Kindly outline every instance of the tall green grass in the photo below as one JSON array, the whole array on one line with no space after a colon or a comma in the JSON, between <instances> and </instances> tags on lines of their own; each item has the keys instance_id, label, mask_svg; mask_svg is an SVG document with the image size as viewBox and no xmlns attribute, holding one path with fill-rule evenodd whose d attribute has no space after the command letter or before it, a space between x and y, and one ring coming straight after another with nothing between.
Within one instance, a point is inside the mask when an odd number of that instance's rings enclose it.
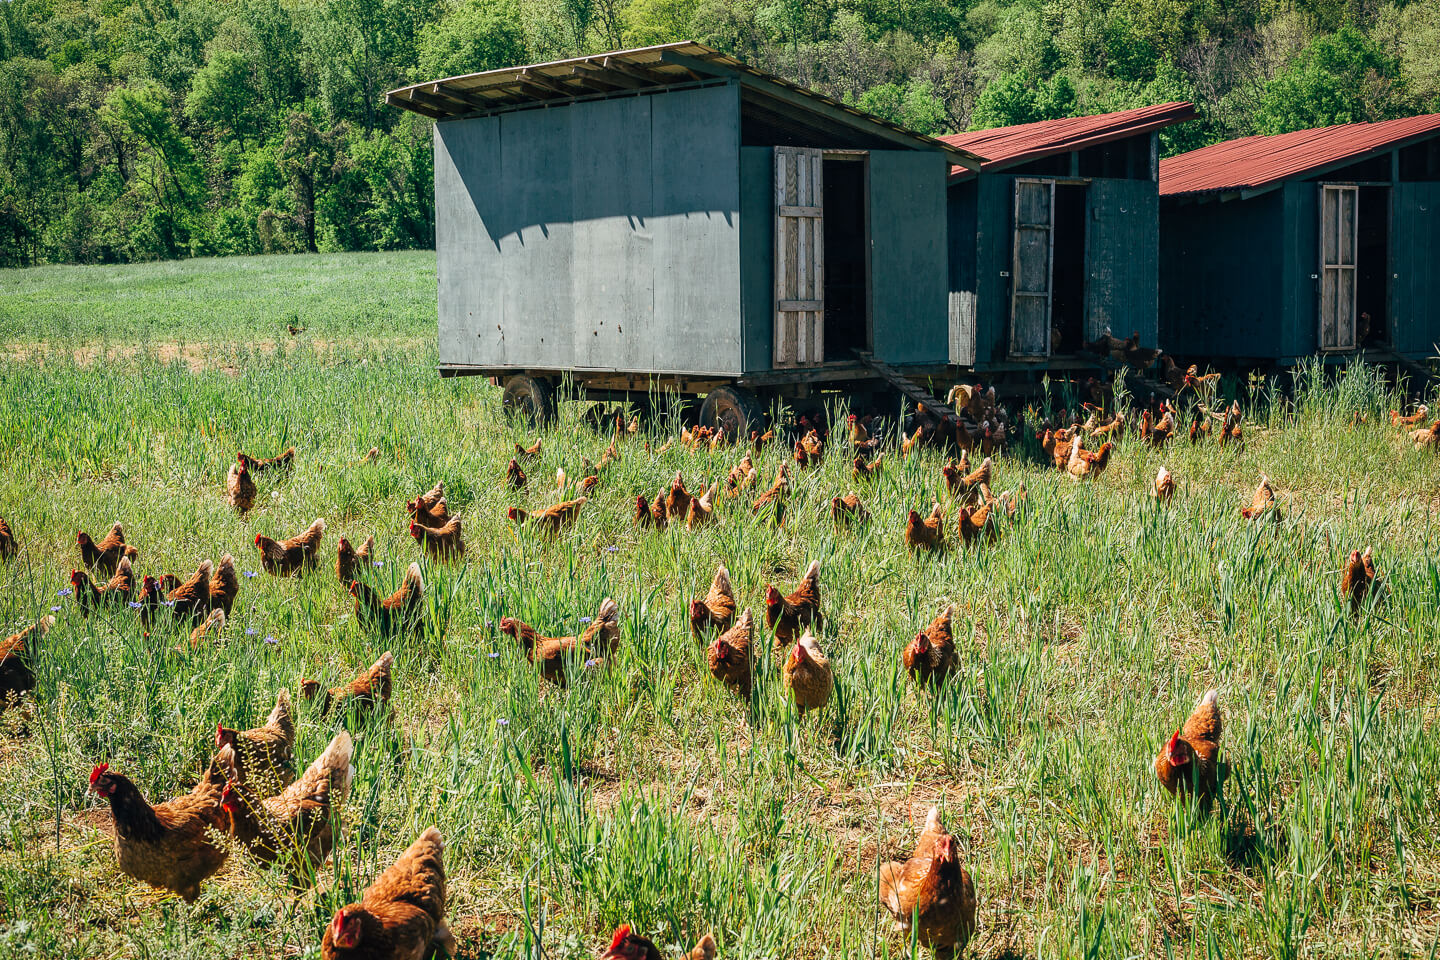
<instances>
[{"instance_id":1,"label":"tall green grass","mask_svg":"<svg viewBox=\"0 0 1440 960\"><path fill-rule=\"evenodd\" d=\"M512 443L534 437L497 417L498 393L482 381L436 379L433 350L376 338L338 348L301 343L285 356L248 349L226 332L206 345L206 363L168 362L145 348L101 368L61 352L0 371L0 508L26 546L0 573L0 627L24 623L58 605L31 706L4 714L0 762L0 956L271 956L314 949L329 912L358 893L428 823L446 835L452 918L469 956L588 957L621 921L679 947L714 929L725 956L911 956L876 905L876 864L909 851L926 807L939 802L975 876L981 903L976 955L1052 957L1421 956L1437 941L1437 662L1436 460L1408 448L1381 419L1399 399L1368 369L1326 381L1311 369L1290 385L1226 384L1252 410L1244 453L1179 442L1160 453L1126 440L1101 481L1080 485L1020 455L998 461L995 489L1027 484L1029 513L992 547L915 557L900 542L904 512L942 495L938 453L888 457L880 479L856 485L838 446L820 469L800 474L783 529L728 500L710 529L637 532L628 505L679 469L693 488L725 472L741 453L658 450L662 429L627 444L572 530L553 543L517 534L503 518L506 506L554 503L553 474L605 448L568 403L520 493L501 483ZM396 652L396 722L358 730L357 777L335 858L316 892L295 900L240 857L190 908L119 876L85 774L104 759L158 800L199 777L215 723L259 723L280 686L346 680L386 649ZM253 534L291 535L319 515L329 519L321 570L295 580L245 576L226 639L181 654L179 627L143 635L128 609L83 620L62 590L77 559L73 532L123 522L144 571L186 571L229 550L241 571L259 571ZM837 695L825 712L800 720L785 702L776 662L766 657L750 704L711 682L684 609L724 561L744 605L759 613L766 582L789 585L818 557ZM424 635L386 640L364 630L331 570L335 538L377 535L376 586L391 587L420 552L405 532L404 502L440 479L465 521L467 563L447 568L420 560L431 592ZM1150 761L1205 688L1221 686L1231 776L1211 817L1177 806L1155 783ZM555 634L573 633L607 595L622 605L622 651L602 669L576 664L567 690L545 685L494 623L508 613ZM899 649L947 602L956 602L960 667L944 690L922 695L902 673ZM289 443L300 450L293 477L261 483L256 510L243 521L224 506L223 477L237 449L266 456ZM1334 589L1345 553L1371 544L1393 597L1352 622ZM1278 486L1288 519L1249 525L1238 514L1263 470ZM875 519L846 533L830 527L828 497L855 488ZM1147 489L1162 461L1182 486L1172 505L1157 508ZM300 757L322 750L332 725L304 711ZM252 289L249 263L207 281L241 299ZM78 280L20 275L36 299ZM787 452L777 445L756 458L767 479ZM297 283L316 265L296 261Z\"/></svg>"}]
</instances>

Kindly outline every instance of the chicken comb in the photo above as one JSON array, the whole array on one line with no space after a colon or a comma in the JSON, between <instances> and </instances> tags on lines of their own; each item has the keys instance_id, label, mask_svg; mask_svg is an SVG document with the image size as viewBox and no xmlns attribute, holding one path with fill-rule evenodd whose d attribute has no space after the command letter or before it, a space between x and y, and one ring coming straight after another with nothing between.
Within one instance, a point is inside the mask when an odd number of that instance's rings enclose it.
<instances>
[{"instance_id":1,"label":"chicken comb","mask_svg":"<svg viewBox=\"0 0 1440 960\"><path fill-rule=\"evenodd\" d=\"M215 737L215 741L217 749L223 745L224 741L225 728L223 727L223 723L217 722L217 728Z\"/></svg>"},{"instance_id":2,"label":"chicken comb","mask_svg":"<svg viewBox=\"0 0 1440 960\"><path fill-rule=\"evenodd\" d=\"M109 767L108 763L99 763L92 770L89 781L92 788L99 778L107 772Z\"/></svg>"},{"instance_id":3,"label":"chicken comb","mask_svg":"<svg viewBox=\"0 0 1440 960\"><path fill-rule=\"evenodd\" d=\"M626 939L630 936L631 928L628 924L619 927L615 932L610 948L610 952L618 952Z\"/></svg>"},{"instance_id":4,"label":"chicken comb","mask_svg":"<svg viewBox=\"0 0 1440 960\"><path fill-rule=\"evenodd\" d=\"M261 542L263 535L257 533L254 543L258 546Z\"/></svg>"}]
</instances>

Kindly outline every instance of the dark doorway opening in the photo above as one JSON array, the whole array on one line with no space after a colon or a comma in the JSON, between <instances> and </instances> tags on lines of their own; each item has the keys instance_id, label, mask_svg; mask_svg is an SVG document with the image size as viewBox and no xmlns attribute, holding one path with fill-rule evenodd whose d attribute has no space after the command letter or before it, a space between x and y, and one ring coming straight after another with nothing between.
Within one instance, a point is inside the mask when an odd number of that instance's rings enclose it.
<instances>
[{"instance_id":1,"label":"dark doorway opening","mask_svg":"<svg viewBox=\"0 0 1440 960\"><path fill-rule=\"evenodd\" d=\"M864 154L851 157L826 157L823 162L824 308L824 349L826 362L853 360L852 349L870 350L868 325L869 302L868 235L866 189L866 165Z\"/></svg>"},{"instance_id":2,"label":"dark doorway opening","mask_svg":"<svg viewBox=\"0 0 1440 960\"><path fill-rule=\"evenodd\" d=\"M1360 187L1358 201L1356 287L1356 342L1358 350L1389 343L1388 309L1390 188L1384 186Z\"/></svg>"},{"instance_id":3,"label":"dark doorway opening","mask_svg":"<svg viewBox=\"0 0 1440 960\"><path fill-rule=\"evenodd\" d=\"M1055 195L1052 271L1051 354L1074 354L1082 348L1084 341L1086 278L1086 212L1087 186L1083 184L1056 184Z\"/></svg>"}]
</instances>

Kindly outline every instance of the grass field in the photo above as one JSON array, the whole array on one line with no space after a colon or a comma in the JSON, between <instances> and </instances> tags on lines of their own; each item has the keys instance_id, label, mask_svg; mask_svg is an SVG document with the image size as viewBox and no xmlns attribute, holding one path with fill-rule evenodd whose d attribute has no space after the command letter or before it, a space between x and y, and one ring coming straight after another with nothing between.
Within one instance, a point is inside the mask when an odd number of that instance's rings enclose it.
<instances>
[{"instance_id":1,"label":"grass field","mask_svg":"<svg viewBox=\"0 0 1440 960\"><path fill-rule=\"evenodd\" d=\"M910 956L876 902L877 863L908 855L927 807L939 803L979 889L978 957L1434 957L1440 893L1440 660L1440 466L1379 422L1396 400L1363 370L1330 389L1304 382L1290 404L1250 395L1245 452L1179 443L1161 455L1128 439L1099 483L1078 485L1018 451L997 464L995 489L1028 485L1030 513L988 548L915 557L902 544L903 515L942 493L939 453L888 457L882 478L858 489L875 519L865 528L838 534L823 513L831 495L855 488L842 455L802 475L780 531L731 501L707 530L636 531L629 504L679 469L689 482L722 475L741 455L626 446L572 530L553 544L514 534L504 508L554 502L547 478L605 447L567 403L522 494L501 483L513 442L533 437L498 417L498 392L482 380L435 377L433 255L278 258L0 273L0 509L24 547L0 572L0 637L58 607L39 657L32 705L4 713L0 744L0 957L316 957L323 925L431 822L446 836L452 924L466 957L592 957L622 921L675 946L714 930L724 958ZM396 723L361 730L345 829L317 890L297 899L238 854L192 907L119 874L107 835L108 808L85 789L91 765L106 760L155 801L189 788L208 761L214 726L259 724L281 686L347 680L389 646L396 652ZM260 571L253 535L291 536L319 515L328 519L320 570L301 579L245 578L225 639L182 655L169 634L145 638L129 613L83 619L61 591L78 559L73 534L122 521L144 572L183 571L229 550L243 571ZM766 582L788 588L818 558L837 694L821 714L796 718L769 658L748 705L710 679L684 609L726 562L742 603L761 613ZM406 533L405 501L440 480L465 521L467 564L424 567L432 595L425 639L383 641L363 629L333 571L335 538L377 536L376 584L390 586L421 552ZM1158 749L1210 686L1220 687L1230 774L1220 807L1207 817L1171 800L1149 767ZM616 661L561 690L545 685L493 623L508 614L565 636L608 595L620 601L622 646ZM958 604L961 670L937 696L918 691L901 668L899 650L947 601ZM262 484L255 512L242 521L223 502L224 475L238 448L264 456L292 443L300 452L291 480ZM1368 544L1392 589L1389 604L1352 622L1335 589L1343 556ZM1282 524L1248 524L1239 515L1262 470L1274 480L1288 515ZM330 737L330 725L306 713L297 754L307 763ZM1162 460L1182 487L1173 504L1158 509L1147 490ZM785 450L768 449L759 472L770 477Z\"/></svg>"}]
</instances>

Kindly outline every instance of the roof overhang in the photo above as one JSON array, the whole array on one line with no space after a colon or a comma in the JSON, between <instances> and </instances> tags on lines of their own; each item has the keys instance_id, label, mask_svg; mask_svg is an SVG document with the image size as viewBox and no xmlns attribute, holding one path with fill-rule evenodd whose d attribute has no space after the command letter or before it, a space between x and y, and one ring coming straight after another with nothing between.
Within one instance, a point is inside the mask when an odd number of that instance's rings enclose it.
<instances>
[{"instance_id":1,"label":"roof overhang","mask_svg":"<svg viewBox=\"0 0 1440 960\"><path fill-rule=\"evenodd\" d=\"M438 120L480 116L527 107L559 105L596 98L658 92L671 88L722 82L739 83L745 103L774 116L813 115L819 123L901 148L942 152L953 166L976 171L982 159L969 151L897 125L809 89L755 69L726 54L695 42L682 42L451 77L395 89L386 94L385 104Z\"/></svg>"},{"instance_id":2,"label":"roof overhang","mask_svg":"<svg viewBox=\"0 0 1440 960\"><path fill-rule=\"evenodd\" d=\"M952 183L973 177L977 172L1000 172L1012 167L1049 156L1071 152L1154 132L1195 118L1197 114L1194 104L1181 101L1162 113L1137 121L1086 134L1063 136L1048 144L1038 144L1034 147L996 160L985 160L979 169L955 167L951 170L949 179Z\"/></svg>"}]
</instances>

